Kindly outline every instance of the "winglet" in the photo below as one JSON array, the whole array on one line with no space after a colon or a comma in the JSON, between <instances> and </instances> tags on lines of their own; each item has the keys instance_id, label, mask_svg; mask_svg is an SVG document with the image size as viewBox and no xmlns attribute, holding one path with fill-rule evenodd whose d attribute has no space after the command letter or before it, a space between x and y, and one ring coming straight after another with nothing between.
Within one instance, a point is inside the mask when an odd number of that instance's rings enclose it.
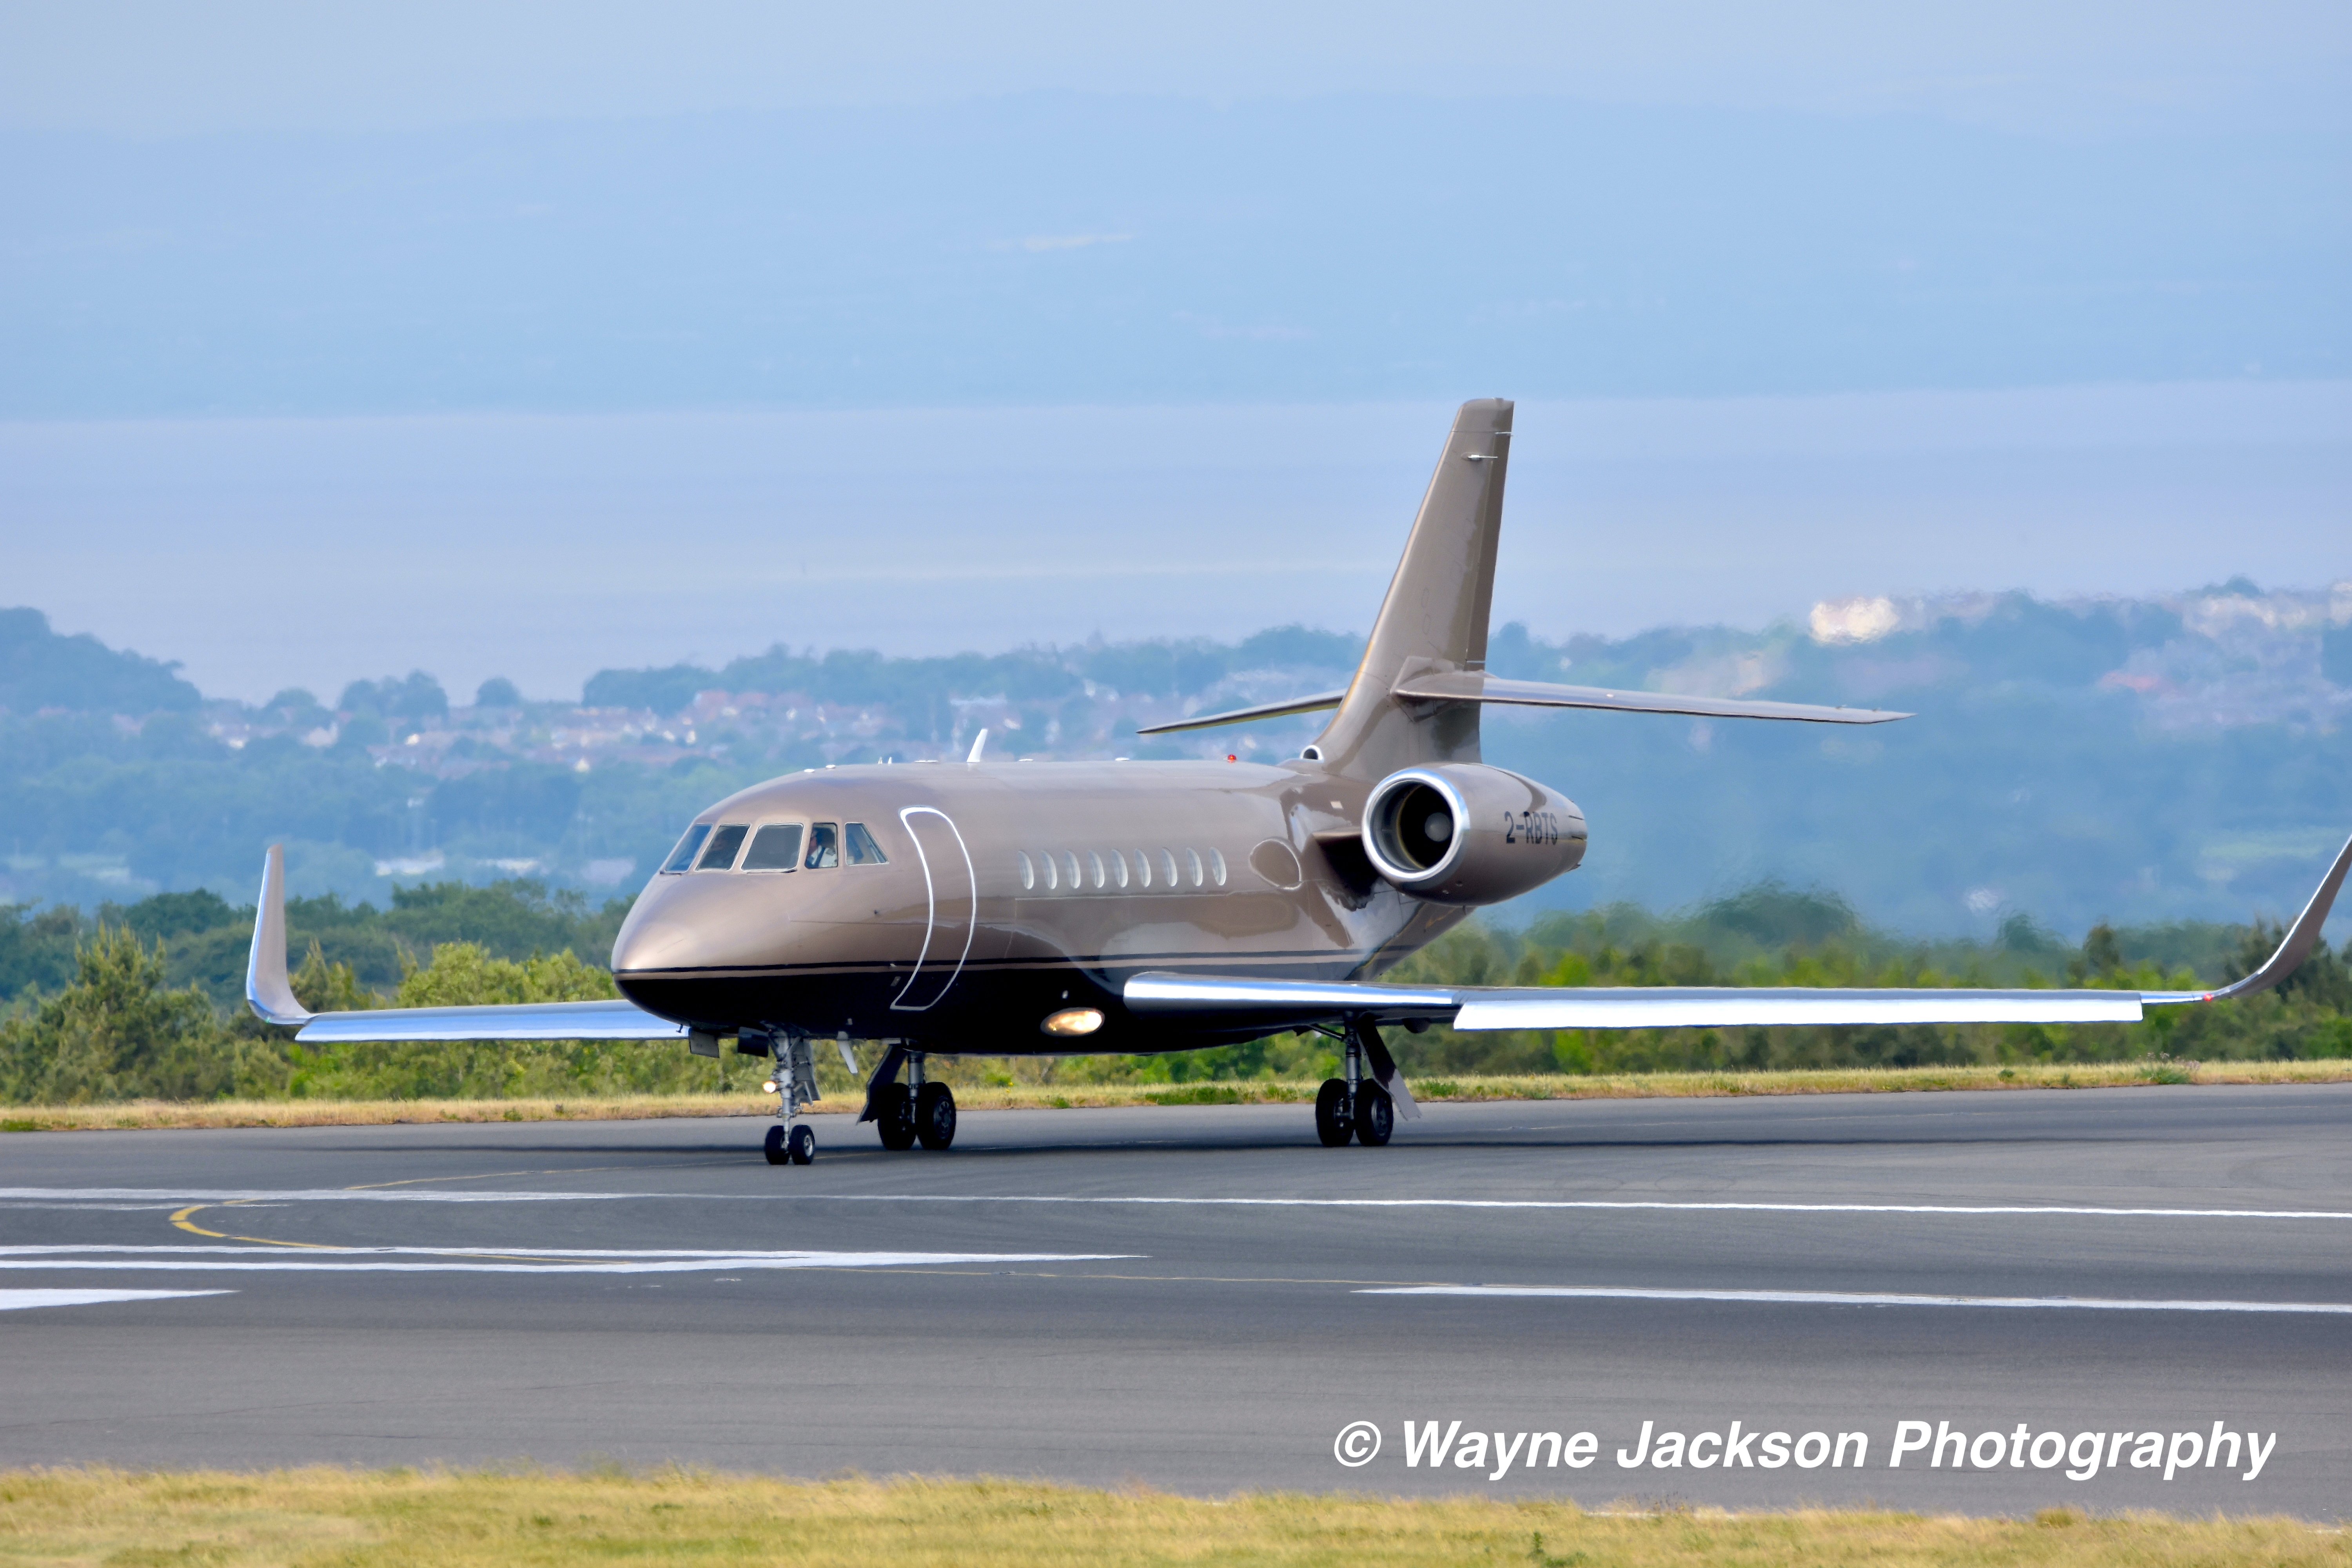
<instances>
[{"instance_id":1,"label":"winglet","mask_svg":"<svg viewBox=\"0 0 2352 1568\"><path fill-rule=\"evenodd\" d=\"M988 728L983 727L978 731L966 760L968 764L975 764L981 763L989 733Z\"/></svg>"},{"instance_id":2,"label":"winglet","mask_svg":"<svg viewBox=\"0 0 2352 1568\"><path fill-rule=\"evenodd\" d=\"M2352 868L2352 838L2348 838L2328 871L2273 953L2258 969L2223 989L2210 994L2146 994L2142 1000L2152 1003L2226 999L2266 991L2290 976L2317 945L2335 900Z\"/></svg>"},{"instance_id":3,"label":"winglet","mask_svg":"<svg viewBox=\"0 0 2352 1568\"><path fill-rule=\"evenodd\" d=\"M281 846L272 845L267 851L247 978L247 996L250 1008L267 1023L297 1027L314 1016L295 997L288 974L283 857Z\"/></svg>"}]
</instances>

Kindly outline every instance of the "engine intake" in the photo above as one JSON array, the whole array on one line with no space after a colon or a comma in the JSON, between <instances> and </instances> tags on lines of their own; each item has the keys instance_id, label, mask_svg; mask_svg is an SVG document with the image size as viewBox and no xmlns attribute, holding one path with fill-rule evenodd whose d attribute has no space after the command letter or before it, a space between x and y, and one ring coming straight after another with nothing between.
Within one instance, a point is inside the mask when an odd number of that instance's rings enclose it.
<instances>
[{"instance_id":1,"label":"engine intake","mask_svg":"<svg viewBox=\"0 0 2352 1568\"><path fill-rule=\"evenodd\" d=\"M1481 763L1444 763L1402 770L1382 780L1369 795L1361 837L1367 856L1381 876L1415 898L1471 906L1502 901L1538 887L1580 864L1588 840L1585 818L1576 805L1528 778Z\"/></svg>"}]
</instances>

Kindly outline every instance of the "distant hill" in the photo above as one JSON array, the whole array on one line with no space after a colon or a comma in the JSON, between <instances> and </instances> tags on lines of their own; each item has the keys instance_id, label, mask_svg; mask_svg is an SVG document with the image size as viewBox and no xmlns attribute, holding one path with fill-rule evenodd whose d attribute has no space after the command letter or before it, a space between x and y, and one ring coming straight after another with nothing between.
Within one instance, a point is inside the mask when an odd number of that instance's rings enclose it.
<instances>
[{"instance_id":1,"label":"distant hill","mask_svg":"<svg viewBox=\"0 0 2352 1568\"><path fill-rule=\"evenodd\" d=\"M52 709L107 714L144 715L159 711L190 711L203 700L197 689L173 673L178 666L109 648L90 635L65 636L53 631L45 614L33 608L0 609L0 709L25 715Z\"/></svg>"},{"instance_id":2,"label":"distant hill","mask_svg":"<svg viewBox=\"0 0 2352 1568\"><path fill-rule=\"evenodd\" d=\"M2157 600L2040 601L2020 594L1827 602L1801 621L1763 628L1666 627L1623 638L1546 639L1516 624L1495 633L1489 664L1505 675L1602 686L1896 707L1917 717L1866 731L1588 712L1488 711L1486 757L1559 786L1584 805L1594 829L1586 866L1501 917L1623 902L1688 909L1763 881L1822 890L1880 928L1980 940L2021 919L2074 937L2101 919L2126 924L2291 914L2352 822L2352 678L2340 651L2352 626L2352 588L2270 592L2241 580ZM394 886L533 876L601 898L633 890L694 811L758 779L830 763L962 755L985 728L990 756L1292 756L1315 732L1314 717L1146 741L1136 731L1154 721L1337 688L1353 672L1358 637L1288 626L1241 641L1108 642L929 658L778 647L723 667L600 671L578 703L523 703L503 681L455 706L428 674L352 683L331 709L296 690L263 707L202 702L163 665L50 633L32 611L33 646L129 677L0 713L0 900L101 902L205 886L242 903L268 841L286 840L294 890L383 902Z\"/></svg>"}]
</instances>

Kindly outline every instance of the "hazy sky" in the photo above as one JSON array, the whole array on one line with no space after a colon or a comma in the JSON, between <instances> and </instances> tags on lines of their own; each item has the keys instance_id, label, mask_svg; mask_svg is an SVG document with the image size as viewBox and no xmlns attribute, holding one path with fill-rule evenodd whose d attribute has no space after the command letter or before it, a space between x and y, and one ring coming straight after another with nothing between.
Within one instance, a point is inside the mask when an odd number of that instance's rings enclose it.
<instances>
[{"instance_id":1,"label":"hazy sky","mask_svg":"<svg viewBox=\"0 0 2352 1568\"><path fill-rule=\"evenodd\" d=\"M17 521L8 595L48 608L61 627L182 659L202 689L257 700L295 683L331 698L345 680L425 667L461 697L495 673L541 697L572 696L596 668L725 659L772 645L876 646L909 654L1145 636L1236 636L1289 621L1361 632L1370 623L1452 410L1423 404L26 423L0 426L0 510ZM1549 637L1715 620L1758 626L1836 595L2025 587L2047 595L2168 592L2247 574L2275 586L2352 579L2352 384L2236 384L1521 404L1495 610Z\"/></svg>"},{"instance_id":2,"label":"hazy sky","mask_svg":"<svg viewBox=\"0 0 2352 1568\"><path fill-rule=\"evenodd\" d=\"M2197 121L2247 126L2343 124L2352 22L2340 0L1961 0L1891 6L1864 0L1786 0L1780 4L1497 0L1473 8L1431 0L1192 0L1183 5L907 1L884 8L735 0L511 0L494 5L429 0L320 6L298 0L15 0L0 21L0 123L156 135L228 129L409 129L484 120L620 117L831 104L908 104L1042 89L1225 99L1355 92L1430 93L1468 99L1540 94L1620 102L1869 114L1901 110L2018 129L2089 133Z\"/></svg>"},{"instance_id":3,"label":"hazy sky","mask_svg":"<svg viewBox=\"0 0 2352 1568\"><path fill-rule=\"evenodd\" d=\"M2241 573L2286 586L2352 577L2352 10L2332 4L1023 5L208 5L102 0L0 9L0 595L187 667L207 690L249 697L423 666L462 692L494 672L559 696L600 666L728 657L777 641L923 651L1108 635L1241 634L1277 621L1365 626L1453 404L1497 393L1524 400L1498 610L1552 636L1680 620L1769 621L1831 594L2021 587L2054 594L2180 589Z\"/></svg>"}]
</instances>

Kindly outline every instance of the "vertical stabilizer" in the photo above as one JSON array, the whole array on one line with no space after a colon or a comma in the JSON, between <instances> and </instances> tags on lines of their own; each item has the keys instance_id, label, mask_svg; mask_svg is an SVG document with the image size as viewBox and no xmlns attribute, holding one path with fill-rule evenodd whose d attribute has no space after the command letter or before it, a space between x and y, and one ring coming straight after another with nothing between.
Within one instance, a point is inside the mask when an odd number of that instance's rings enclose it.
<instances>
[{"instance_id":1,"label":"vertical stabilizer","mask_svg":"<svg viewBox=\"0 0 2352 1568\"><path fill-rule=\"evenodd\" d=\"M1402 678L1429 673L1484 670L1514 404L1489 398L1463 404L1450 432L1354 681L1315 748L1329 767L1352 776L1377 778L1402 766L1442 761L1476 761L1479 756L1479 704L1398 700L1391 690Z\"/></svg>"}]
</instances>

